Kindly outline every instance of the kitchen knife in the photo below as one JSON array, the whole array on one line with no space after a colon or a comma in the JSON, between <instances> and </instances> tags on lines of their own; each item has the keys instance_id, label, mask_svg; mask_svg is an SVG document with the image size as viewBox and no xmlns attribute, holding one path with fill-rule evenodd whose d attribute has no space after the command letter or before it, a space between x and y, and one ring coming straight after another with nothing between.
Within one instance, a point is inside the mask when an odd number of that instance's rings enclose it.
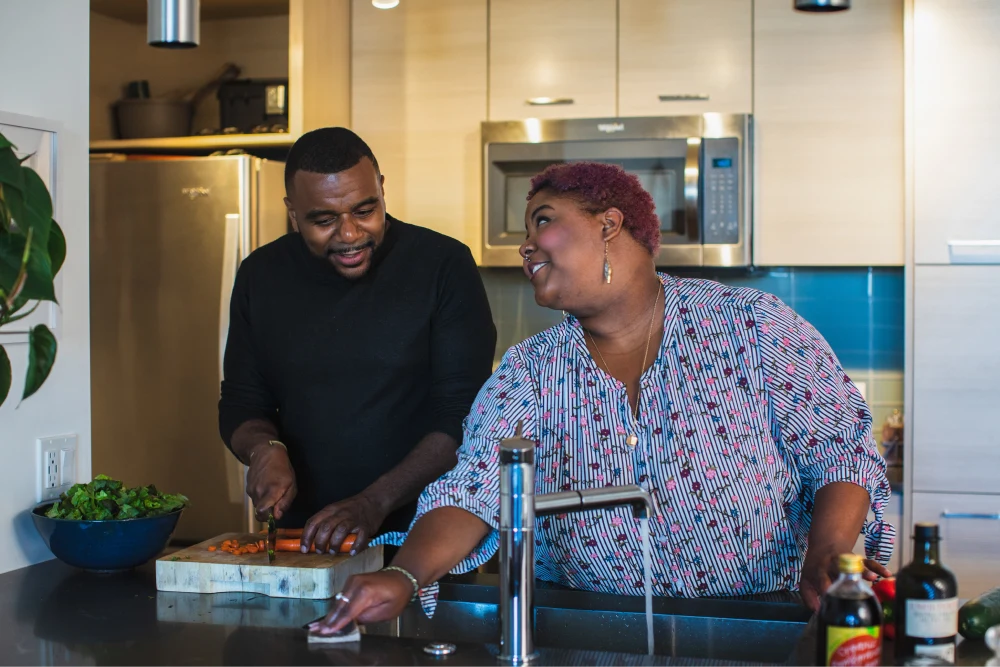
<instances>
[{"instance_id":1,"label":"kitchen knife","mask_svg":"<svg viewBox=\"0 0 1000 667\"><path fill-rule=\"evenodd\" d=\"M269 565L274 563L276 556L276 549L277 531L273 511L268 515L267 526L267 547L268 563Z\"/></svg>"}]
</instances>

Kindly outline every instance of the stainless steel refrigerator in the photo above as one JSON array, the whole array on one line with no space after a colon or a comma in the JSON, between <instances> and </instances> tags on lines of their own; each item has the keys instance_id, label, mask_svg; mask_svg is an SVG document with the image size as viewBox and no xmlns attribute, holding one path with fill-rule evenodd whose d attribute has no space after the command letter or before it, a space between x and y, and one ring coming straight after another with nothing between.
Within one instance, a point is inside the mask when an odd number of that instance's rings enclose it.
<instances>
[{"instance_id":1,"label":"stainless steel refrigerator","mask_svg":"<svg viewBox=\"0 0 1000 667\"><path fill-rule=\"evenodd\" d=\"M91 159L91 363L93 472L121 479L130 485L154 484L162 491L187 494L191 501L174 534L175 541L193 541L248 527L251 521L245 494L245 468L227 451L218 433L217 407L232 285L240 261L255 248L287 232L287 218L283 201L283 163L244 156Z\"/></svg>"}]
</instances>

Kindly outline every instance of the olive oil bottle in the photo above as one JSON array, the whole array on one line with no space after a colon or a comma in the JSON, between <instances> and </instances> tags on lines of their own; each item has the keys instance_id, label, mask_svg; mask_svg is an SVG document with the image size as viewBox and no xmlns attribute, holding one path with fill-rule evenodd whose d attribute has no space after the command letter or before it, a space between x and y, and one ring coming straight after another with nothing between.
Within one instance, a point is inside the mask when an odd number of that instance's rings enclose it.
<instances>
[{"instance_id":1,"label":"olive oil bottle","mask_svg":"<svg viewBox=\"0 0 1000 667\"><path fill-rule=\"evenodd\" d=\"M914 656L928 656L954 663L959 609L955 576L941 564L939 553L939 531L937 523L917 523L914 529L914 557L912 562L900 570L896 578L896 635L895 642L897 658L904 659Z\"/></svg>"},{"instance_id":2,"label":"olive oil bottle","mask_svg":"<svg viewBox=\"0 0 1000 667\"><path fill-rule=\"evenodd\" d=\"M870 585L862 577L864 568L861 556L854 554L842 554L838 563L840 575L827 591L822 599L818 617L817 656L817 665L830 666L839 665L864 667L881 665L882 654L882 609Z\"/></svg>"}]
</instances>

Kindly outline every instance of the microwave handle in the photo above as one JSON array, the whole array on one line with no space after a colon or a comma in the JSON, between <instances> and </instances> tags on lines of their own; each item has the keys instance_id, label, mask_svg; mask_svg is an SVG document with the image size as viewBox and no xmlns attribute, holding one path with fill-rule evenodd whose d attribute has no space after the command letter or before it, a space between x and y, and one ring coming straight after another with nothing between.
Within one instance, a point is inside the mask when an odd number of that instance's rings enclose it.
<instances>
[{"instance_id":1,"label":"microwave handle","mask_svg":"<svg viewBox=\"0 0 1000 667\"><path fill-rule=\"evenodd\" d=\"M690 241L701 242L701 229L698 198L700 189L702 142L688 142L684 170L684 184L685 236Z\"/></svg>"}]
</instances>

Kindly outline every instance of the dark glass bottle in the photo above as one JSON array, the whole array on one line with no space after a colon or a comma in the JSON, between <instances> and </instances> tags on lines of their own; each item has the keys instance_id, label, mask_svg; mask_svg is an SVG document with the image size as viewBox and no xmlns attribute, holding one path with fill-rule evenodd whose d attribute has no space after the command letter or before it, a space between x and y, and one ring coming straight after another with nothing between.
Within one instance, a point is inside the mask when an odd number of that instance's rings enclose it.
<instances>
[{"instance_id":1,"label":"dark glass bottle","mask_svg":"<svg viewBox=\"0 0 1000 667\"><path fill-rule=\"evenodd\" d=\"M913 535L915 549L913 561L902 569L896 577L895 619L896 625L896 658L904 659L914 656L928 656L943 659L954 664L958 617L957 583L954 575L941 564L939 554L939 532L937 524L917 523Z\"/></svg>"},{"instance_id":2,"label":"dark glass bottle","mask_svg":"<svg viewBox=\"0 0 1000 667\"><path fill-rule=\"evenodd\" d=\"M818 617L817 654L817 665L877 666L881 664L882 632L882 609L870 585L861 577L864 568L861 556L854 554L843 554L839 558L840 577L829 587L822 600Z\"/></svg>"}]
</instances>

